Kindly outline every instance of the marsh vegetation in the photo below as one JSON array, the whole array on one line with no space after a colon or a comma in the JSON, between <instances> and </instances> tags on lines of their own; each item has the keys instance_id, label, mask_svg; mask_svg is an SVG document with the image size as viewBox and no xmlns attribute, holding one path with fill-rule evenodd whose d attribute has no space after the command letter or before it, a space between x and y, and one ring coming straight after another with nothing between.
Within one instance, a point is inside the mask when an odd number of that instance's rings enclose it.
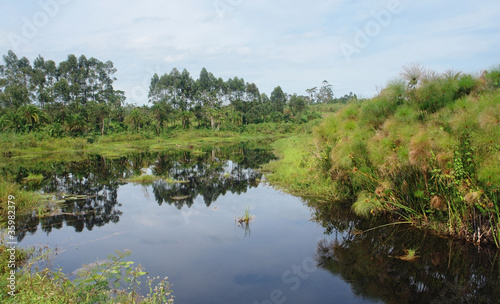
<instances>
[{"instance_id":1,"label":"marsh vegetation","mask_svg":"<svg viewBox=\"0 0 500 304\"><path fill-rule=\"evenodd\" d=\"M498 143L500 136L500 103L499 82L500 68L494 68L478 77L456 72L448 72L442 75L424 69L417 64L406 67L399 78L389 83L375 98L359 103L350 103L336 113L325 118L310 136L301 136L280 141L274 146L283 159L267 168L274 172L268 176L270 180L296 193L317 196L336 201L347 203L359 215L368 217L377 216L388 216L391 221L408 221L422 227L480 244L500 245L500 203L499 199L500 179L500 147ZM310 144L299 146L295 143L306 141Z\"/></svg>"},{"instance_id":2,"label":"marsh vegetation","mask_svg":"<svg viewBox=\"0 0 500 304\"><path fill-rule=\"evenodd\" d=\"M151 192L155 202L154 211L178 222L190 222L194 215L204 230L212 225L208 218L224 221L235 218L249 243L265 227L276 229L275 223L260 212L265 210L281 220L288 212L258 198L251 201L261 209L233 202L239 208L211 206L215 202L223 202L226 195L239 196L262 185L262 181L305 199L327 235L335 233L337 237L317 243L316 258L318 266L350 282L355 292L370 299L394 302L402 298L424 301L446 297L460 301L486 302L498 296L498 248L500 244L500 67L494 67L478 76L452 71L439 74L415 64L404 67L400 75L371 99L358 99L354 93L334 99L332 86L325 80L320 89L309 89L306 96L286 94L278 85L268 97L253 84L236 77L224 81L203 68L197 80L186 70L152 76L148 104L141 106L125 104L124 92L113 89L115 69L112 62L72 55L59 63L39 57L32 62L9 51L0 67L0 175L0 210L3 226L7 217L6 198L10 195L17 197L16 238L20 243L41 231L48 235L60 229L79 233L111 228L127 217L118 198L122 187L137 195L137 188L144 193L146 206ZM25 299L40 299L51 290L60 302L131 302L162 303L171 301L169 283L161 281L154 293L149 279L150 295L141 297L134 283L146 273L142 267L132 268L126 254L119 252L106 263L98 263L84 268L76 280L51 267L32 270L41 253L28 249L18 251L19 295ZM132 292L124 293L110 285L125 277L132 281ZM261 276L230 273L240 282L253 282ZM233 244L235 236L223 240L218 236L202 234L214 243ZM238 243L239 254L252 254L251 245ZM476 256L461 240L473 243L482 252ZM302 221L287 219L285 225L306 227ZM249 211L260 213L251 236L249 226L255 216ZM150 207L139 210L129 206L131 213L151 212ZM265 243L271 247L281 236L274 236ZM428 231L452 238L446 239L426 235ZM196 238L192 225L184 233ZM6 253L3 239L0 254ZM164 211L171 207L176 216ZM8 275L4 264L2 277ZM391 288L396 285L401 289L396 292ZM462 270L471 261L472 267ZM274 154L267 149L271 143Z\"/></svg>"}]
</instances>

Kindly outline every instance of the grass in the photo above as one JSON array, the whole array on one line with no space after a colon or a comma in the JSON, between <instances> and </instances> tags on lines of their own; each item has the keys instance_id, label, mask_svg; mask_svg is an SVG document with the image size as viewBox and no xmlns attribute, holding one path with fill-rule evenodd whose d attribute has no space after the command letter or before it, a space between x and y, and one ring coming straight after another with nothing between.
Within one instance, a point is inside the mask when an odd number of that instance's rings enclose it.
<instances>
[{"instance_id":1,"label":"grass","mask_svg":"<svg viewBox=\"0 0 500 304\"><path fill-rule=\"evenodd\" d=\"M162 179L161 178L160 176L148 175L140 175L138 176L137 176L127 179L128 182L142 184L151 184L158 180Z\"/></svg>"},{"instance_id":2,"label":"grass","mask_svg":"<svg viewBox=\"0 0 500 304\"><path fill-rule=\"evenodd\" d=\"M253 220L254 216L250 214L250 208L251 207L247 206L244 211L244 212L243 216L237 218L237 222L240 224L244 223L247 224L248 224Z\"/></svg>"},{"instance_id":3,"label":"grass","mask_svg":"<svg viewBox=\"0 0 500 304\"><path fill-rule=\"evenodd\" d=\"M38 209L42 200L41 195L37 193L24 190L18 185L14 183L9 182L2 177L0 177L0 214L2 219L1 223L6 223L9 214L10 206L15 206L15 214L25 214Z\"/></svg>"},{"instance_id":4,"label":"grass","mask_svg":"<svg viewBox=\"0 0 500 304\"><path fill-rule=\"evenodd\" d=\"M389 101L386 90L378 97L359 106L353 105L346 107L333 116L329 117L319 126L315 135L317 150L326 152L333 151L329 156L330 166L322 169L332 177L333 187L351 189L354 198L353 210L360 215L368 216L381 212L390 212L420 224L431 222L446 222L448 229L444 232L479 243L494 242L498 247L498 193L495 189L500 188L498 178L499 162L493 163L492 159L498 159L499 147L497 141L500 132L499 91L471 92L478 85L467 77L462 82L453 84L442 78L430 80L412 90L411 98ZM461 84L470 95L460 94Z\"/></svg>"},{"instance_id":5,"label":"grass","mask_svg":"<svg viewBox=\"0 0 500 304\"><path fill-rule=\"evenodd\" d=\"M0 154L10 157L24 155L35 155L48 152L57 153L79 152L96 153L107 156L111 156L148 149L155 150L161 150L167 148L180 148L199 147L219 143L231 143L252 140L261 140L271 138L282 138L283 134L296 132L304 130L317 123L317 120L305 124L283 123L270 123L245 126L245 130L241 132L216 131L201 129L173 130L159 136L147 133L122 132L117 134L88 136L88 138L74 138L70 137L58 138L53 138L42 133L35 132L26 134L4 133L0 135Z\"/></svg>"},{"instance_id":6,"label":"grass","mask_svg":"<svg viewBox=\"0 0 500 304\"><path fill-rule=\"evenodd\" d=\"M316 155L311 151L312 143L312 137L306 133L301 135L295 136L279 140L272 144L273 150L279 159L263 166L263 170L266 174L266 181L286 191L296 195L306 196L333 197L333 192L327 179L322 178L320 171L311 169L327 160L326 155Z\"/></svg>"},{"instance_id":7,"label":"grass","mask_svg":"<svg viewBox=\"0 0 500 304\"><path fill-rule=\"evenodd\" d=\"M173 303L171 287L166 278L161 280L147 277L148 295L139 294L138 289L141 284L141 278L147 274L142 266L133 267L134 262L124 260L130 255L129 251L120 252L116 250L114 255L108 256L108 260L84 266L77 272L76 278L72 280L59 269L53 269L48 266L40 268L41 264L50 265L50 260L54 253L46 248L38 250L17 248L16 261L17 270L15 275L16 283L14 292L5 284L1 286L0 301L4 303L40 303L44 304L71 303L146 303L154 304ZM4 257L7 247L3 237L0 243L0 274L2 281L7 282L11 269L4 264Z\"/></svg>"},{"instance_id":8,"label":"grass","mask_svg":"<svg viewBox=\"0 0 500 304\"><path fill-rule=\"evenodd\" d=\"M396 221L411 222L421 227L425 227L479 244L493 244L500 248L500 152L498 141L500 134L500 92L497 88L497 76L476 78L468 74L442 75L423 70L410 86L407 80L391 81L378 97L358 103L350 103L326 116L313 132L279 140L273 146L280 159L264 167L269 182L291 193L304 196L317 196L340 201L351 201L354 212L367 217L390 213Z\"/></svg>"},{"instance_id":9,"label":"grass","mask_svg":"<svg viewBox=\"0 0 500 304\"><path fill-rule=\"evenodd\" d=\"M28 177L27 177L23 179L25 182L31 183L29 182L36 183L40 183L44 179L43 175L39 174L37 174L29 173Z\"/></svg>"}]
</instances>

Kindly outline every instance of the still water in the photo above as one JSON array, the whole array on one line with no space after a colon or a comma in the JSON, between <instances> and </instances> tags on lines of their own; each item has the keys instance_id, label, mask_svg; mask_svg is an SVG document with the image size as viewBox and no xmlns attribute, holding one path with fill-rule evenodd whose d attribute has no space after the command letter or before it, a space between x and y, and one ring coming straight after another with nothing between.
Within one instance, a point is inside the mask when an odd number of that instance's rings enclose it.
<instances>
[{"instance_id":1,"label":"still water","mask_svg":"<svg viewBox=\"0 0 500 304\"><path fill-rule=\"evenodd\" d=\"M3 167L19 176L19 183L28 172L41 173L46 177L42 183L26 186L47 193L83 195L87 198L69 200L63 204L59 215L40 219L33 215L20 219L20 246L47 245L58 248L60 253L54 259L55 266L63 267L64 272L71 273L85 264L104 259L116 249L129 249L133 252L129 259L144 266L149 276L169 277L176 303L459 303L496 303L500 297L499 256L495 250L480 249L404 227L391 226L359 234L375 224L355 217L346 209L329 209L322 203L312 203L281 192L267 185L257 168L275 157L268 150L250 148L242 144L231 147L217 147L195 151L146 152L111 158L94 155L75 160L19 164ZM126 180L138 173L166 177L148 185L131 183ZM243 215L247 208L254 219L247 225L237 223L236 218ZM416 249L418 257L415 261L400 259L406 249Z\"/></svg>"}]
</instances>

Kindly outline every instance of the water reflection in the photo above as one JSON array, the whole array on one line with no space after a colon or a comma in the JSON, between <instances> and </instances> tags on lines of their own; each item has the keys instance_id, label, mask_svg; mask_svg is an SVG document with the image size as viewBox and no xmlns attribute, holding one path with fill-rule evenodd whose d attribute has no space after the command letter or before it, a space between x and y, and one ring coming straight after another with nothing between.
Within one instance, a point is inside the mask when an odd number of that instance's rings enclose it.
<instances>
[{"instance_id":1,"label":"water reflection","mask_svg":"<svg viewBox=\"0 0 500 304\"><path fill-rule=\"evenodd\" d=\"M20 184L29 173L42 174L46 178L40 183L25 184L26 188L62 196L66 193L86 196L68 200L60 206L60 213L50 217L40 218L34 215L19 218L19 242L30 232L40 230L48 234L63 227L74 227L49 237L56 243L65 241L75 231L94 230L88 240L83 232L74 238L78 248L67 255L70 270L80 267L83 258L93 260L98 253L102 258L117 248L131 248L139 261L158 275L171 277L176 287L175 294L186 303L254 302L258 299L265 303L274 289L290 290L282 276L315 252L319 269L306 280L302 280L299 292L287 294L287 303L325 303L335 301L345 303L374 302L397 303L495 303L500 297L500 254L495 250L481 249L412 229L404 225L390 226L362 233L371 227L381 225L372 219L364 219L354 216L348 207L319 202L309 202L315 211L314 219L322 228L308 222L310 212L297 199L263 187L257 188L262 175L254 169L273 158L272 154L265 150L239 145L234 147L214 148L198 151L171 151L134 153L125 157L113 158L92 155L78 161L63 161L52 163L13 163L0 168L0 173L16 176ZM152 175L169 177L144 187L154 200L134 196L138 191L134 185L123 186L128 178L146 171ZM257 220L253 223L233 223L233 216L241 215L246 201L250 201ZM418 259L407 261L400 258L410 249L415 249ZM97 239L107 239L98 246L79 245ZM323 231L330 239L317 242L316 237L323 237ZM346 282L356 296L344 291ZM37 234L32 242L46 239ZM173 184L167 180L184 181Z\"/></svg>"},{"instance_id":2,"label":"water reflection","mask_svg":"<svg viewBox=\"0 0 500 304\"><path fill-rule=\"evenodd\" d=\"M251 149L240 143L240 145L221 148L217 147L199 151L173 151L137 153L118 158L108 158L97 155L92 155L81 161L52 163L47 165L37 164L35 169L28 164L7 166L0 169L6 174L17 176L17 180L21 185L25 177L30 173L42 174L45 178L41 183L25 184L25 188L51 194L55 197L66 201L54 208L51 216L39 217L35 211L32 215L18 217L18 242L22 241L27 233L35 233L39 228L48 235L54 229L59 229L65 225L74 227L75 231L79 232L119 221L122 214L117 197L117 189L126 182L127 178L149 171L156 176L166 176L183 183L175 183L158 180L152 186L154 197L159 205L166 204L175 206L179 209L191 207L197 197L202 197L205 204L209 206L219 197L229 192L239 194L246 192L248 188L257 187L262 174L254 169L274 158L273 154L263 149ZM85 196L81 198L73 197L68 200L67 194Z\"/></svg>"},{"instance_id":3,"label":"water reflection","mask_svg":"<svg viewBox=\"0 0 500 304\"><path fill-rule=\"evenodd\" d=\"M316 257L319 267L327 270L350 284L355 294L370 300L380 300L386 303L497 303L500 296L500 253L494 248L478 248L471 245L433 235L401 225L385 227L363 233L359 232L375 225L360 219L352 220L352 215L347 215L342 222L337 215L334 221L321 220L328 232L341 231L334 241L318 241ZM416 250L417 258L409 261L404 259L406 250ZM339 230L331 230L334 225Z\"/></svg>"}]
</instances>

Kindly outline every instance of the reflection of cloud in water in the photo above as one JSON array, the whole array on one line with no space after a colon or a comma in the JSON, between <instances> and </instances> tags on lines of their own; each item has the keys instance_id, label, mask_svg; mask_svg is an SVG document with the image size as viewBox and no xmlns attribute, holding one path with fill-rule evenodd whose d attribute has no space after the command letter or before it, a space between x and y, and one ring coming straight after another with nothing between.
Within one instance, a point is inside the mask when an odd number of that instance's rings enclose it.
<instances>
[{"instance_id":1,"label":"reflection of cloud in water","mask_svg":"<svg viewBox=\"0 0 500 304\"><path fill-rule=\"evenodd\" d=\"M75 249L87 245L106 240L123 234L127 232L123 231L122 232L118 232L87 241L74 244L68 244L67 246L61 247L57 247L57 251L56 249L57 254L67 252L71 249ZM71 241L73 238L69 239L65 240L60 244Z\"/></svg>"},{"instance_id":2,"label":"reflection of cloud in water","mask_svg":"<svg viewBox=\"0 0 500 304\"><path fill-rule=\"evenodd\" d=\"M26 162L13 163L4 169L5 173L19 176L20 181L26 176L17 174L21 172L31 172L35 170L48 178L31 190L39 190L45 193L69 193L73 195L85 195L86 199L71 201L63 205L58 216L39 218L34 215L18 217L18 233L17 239L20 243L28 232L34 233L39 229L49 235L53 229L60 229L65 226L74 227L76 233L104 226L110 223L118 223L122 214L122 205L117 200L117 191L119 187L128 188L127 197L138 197L133 203L149 201L153 197L158 205L167 204L188 212L187 217L177 224L186 224L192 216L199 216L199 212L189 208L199 201L208 207L216 200L227 193L239 194L244 193L250 188L257 187L260 182L261 174L254 169L275 157L267 151L258 149L247 149L242 143L232 147L206 149L206 153L196 154L186 151L145 152L131 154L126 157L108 158L97 155L89 155L83 161L76 161L52 163L48 166ZM170 180L182 180L188 183L167 183L159 180L151 186L138 186L142 190L138 192L134 185L125 185L123 181L142 172L145 167L148 174L166 177ZM161 224L163 219L155 218L152 213L150 218L137 219L143 225L152 226ZM219 211L216 206L210 211ZM174 198L186 197L180 201Z\"/></svg>"}]
</instances>

